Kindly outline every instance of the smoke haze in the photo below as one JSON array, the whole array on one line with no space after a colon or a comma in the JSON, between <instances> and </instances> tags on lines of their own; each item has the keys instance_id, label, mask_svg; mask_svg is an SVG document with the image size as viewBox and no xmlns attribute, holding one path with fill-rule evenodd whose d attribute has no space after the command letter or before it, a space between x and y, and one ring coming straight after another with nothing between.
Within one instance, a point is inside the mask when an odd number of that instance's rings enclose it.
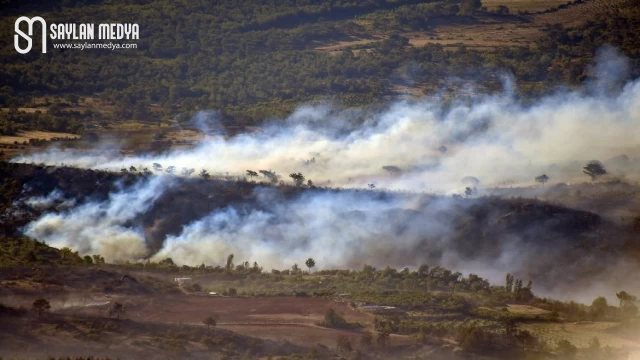
<instances>
[{"instance_id":1,"label":"smoke haze","mask_svg":"<svg viewBox=\"0 0 640 360\"><path fill-rule=\"evenodd\" d=\"M624 61L611 49L604 49L594 70L598 75L586 91L561 91L528 105L520 103L513 89L468 103L443 104L432 100L395 103L376 115L356 110L337 110L328 105L302 106L287 119L273 122L255 132L229 137L210 135L193 149L177 150L161 155L128 156L79 154L71 151L52 150L17 158L14 162L29 162L118 171L131 166L151 168L152 163L206 171L242 177L247 169L274 171L289 183L288 173L300 172L317 184L361 189L372 183L379 189L409 190L439 194L463 194L466 186L460 179L470 175L480 180L479 190L506 184L534 185L533 177L546 173L555 182L587 181L580 168L591 159L606 160L624 154L631 158L626 167L614 167L611 176L636 180L640 163L637 157L640 153L640 81L631 81L620 87L625 75ZM553 278L563 272L572 280L571 267L582 268L610 259L601 254L585 255L556 271L559 259L572 251L570 244L560 241L563 232L548 224L535 224L497 235L491 243L492 229L483 234L460 231L472 217L479 200L457 200L447 196L385 196L373 191L311 191L283 199L273 187L256 187L251 195L255 202L252 207L232 205L215 209L195 220L180 224L154 246L137 220L165 193L182 182L167 174L142 180L134 186L123 186L105 199L85 202L69 209L47 212L24 228L25 234L58 247L68 246L85 254L99 253L111 261L173 258L174 262L189 264L222 264L230 252L240 261L256 261L266 268L286 268L313 255L320 268L375 266L416 266L422 263L440 264L500 281L507 270L540 279L546 291L558 291ZM499 224L501 231L504 212L488 210L486 218L472 220L479 224ZM611 279L635 265L622 262L598 277ZM46 198L26 200L33 207L51 207ZM389 173L382 166L396 166L402 171ZM485 239L481 247L469 243L477 238ZM593 283L590 289L601 292L600 283ZM58 192L51 195L59 200L65 197ZM554 242L553 256L549 256L550 244ZM639 284L639 279L624 279Z\"/></svg>"}]
</instances>

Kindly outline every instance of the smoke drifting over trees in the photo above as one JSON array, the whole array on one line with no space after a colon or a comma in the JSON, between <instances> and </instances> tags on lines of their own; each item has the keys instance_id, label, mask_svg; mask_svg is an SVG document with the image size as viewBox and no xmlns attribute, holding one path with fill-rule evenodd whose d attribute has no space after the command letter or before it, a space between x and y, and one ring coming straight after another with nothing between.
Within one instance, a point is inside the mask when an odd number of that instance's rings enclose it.
<instances>
[{"instance_id":1,"label":"smoke drifting over trees","mask_svg":"<svg viewBox=\"0 0 640 360\"><path fill-rule=\"evenodd\" d=\"M360 267L367 263L379 266L412 266L432 262L501 279L506 271L534 274L541 289L554 290L556 277L575 282L592 258L572 253L572 241L583 241L598 249L597 241L582 233L602 224L596 215L534 204L526 205L469 196L469 200L441 197L393 195L374 191L337 192L321 189L302 190L305 176L318 187L331 182L332 186L423 191L427 189L439 194L464 194L465 186L460 180L471 175L484 188L510 182L532 185L537 175L544 174L554 181L585 181L582 167L591 159L608 159L623 153L638 156L638 137L640 130L640 81L626 83L616 94L593 91L556 93L529 105L520 104L513 88L501 94L446 107L431 101L395 103L376 115L357 111L339 111L327 106L302 106L288 119L271 123L258 131L229 138L209 137L194 149L147 156L91 155L52 150L19 158L14 162L29 162L117 171L141 166L154 168L156 175L144 177L137 184L120 187L101 200L88 199L71 208L45 212L23 229L26 234L58 247L70 247L84 254L100 253L110 261L171 258L180 264L221 263L231 252L243 261L257 261L265 266L286 267L312 254L322 267ZM177 168L189 169L187 176L197 173L203 182L220 173L257 178L257 182L278 183L279 174L290 174L301 192L287 197L269 185L246 188L235 202L201 211L173 209L165 204L168 192L179 197L186 180L180 179ZM629 160L627 168L611 172L614 176L638 174L640 160ZM548 270L561 259L571 262L560 274ZM619 255L592 251L604 263ZM608 276L627 265L619 262ZM169 216L163 212L182 211L181 215ZM223 188L201 196L216 196ZM402 171L382 170L391 166ZM553 243L553 255L547 255Z\"/></svg>"},{"instance_id":2,"label":"smoke drifting over trees","mask_svg":"<svg viewBox=\"0 0 640 360\"><path fill-rule=\"evenodd\" d=\"M602 160L637 150L637 135L640 131L640 81L629 83L616 95L603 95L597 92L560 92L527 106L519 103L514 89L507 89L500 95L488 96L469 104L460 103L445 107L439 103L427 101L395 103L379 114L336 110L328 106L302 106L288 119L273 122L255 133L239 135L231 138L209 137L196 148L154 156L122 157L118 155L80 155L69 152L47 152L19 158L15 161L54 164L65 164L98 169L118 169L145 164L160 172L174 173L177 167L244 176L246 169L267 169L281 174L302 173L316 184L323 184L330 180L333 185L363 187L375 180L378 188L411 189L461 193L464 189L459 180L472 174L486 187L501 184L508 178L513 181L531 183L535 176L544 173L556 181L568 181L581 178L577 162L583 164L592 159ZM315 153L313 167L305 164L310 155ZM444 143L448 149L445 153L438 150ZM388 176L389 169L403 171L393 171L394 176ZM262 170L261 175L272 177Z\"/></svg>"}]
</instances>

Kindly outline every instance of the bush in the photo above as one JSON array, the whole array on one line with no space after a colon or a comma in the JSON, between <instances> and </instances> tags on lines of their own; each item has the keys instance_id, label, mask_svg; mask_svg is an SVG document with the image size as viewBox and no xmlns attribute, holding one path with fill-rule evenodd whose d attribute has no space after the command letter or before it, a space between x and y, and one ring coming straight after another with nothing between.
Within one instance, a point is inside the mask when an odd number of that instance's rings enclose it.
<instances>
[{"instance_id":1,"label":"bush","mask_svg":"<svg viewBox=\"0 0 640 360\"><path fill-rule=\"evenodd\" d=\"M490 345L490 335L483 330L479 328L474 326L474 327L461 328L458 334L457 340L462 348L466 351L479 351L487 349Z\"/></svg>"},{"instance_id":2,"label":"bush","mask_svg":"<svg viewBox=\"0 0 640 360\"><path fill-rule=\"evenodd\" d=\"M319 325L330 328L349 329L360 328L363 326L358 323L350 323L346 321L343 316L337 313L333 308L330 307L326 310L323 322Z\"/></svg>"}]
</instances>

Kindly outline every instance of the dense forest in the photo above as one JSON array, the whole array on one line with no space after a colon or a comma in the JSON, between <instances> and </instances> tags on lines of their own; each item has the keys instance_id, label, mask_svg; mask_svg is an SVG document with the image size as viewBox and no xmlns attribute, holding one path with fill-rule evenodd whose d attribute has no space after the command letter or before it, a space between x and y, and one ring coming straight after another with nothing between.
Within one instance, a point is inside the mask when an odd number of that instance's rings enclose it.
<instances>
[{"instance_id":1,"label":"dense forest","mask_svg":"<svg viewBox=\"0 0 640 360\"><path fill-rule=\"evenodd\" d=\"M334 1L320 0L297 1L247 0L230 3L225 1L111 0L98 1L68 0L49 2L3 0L2 5L4 14L0 32L3 45L0 50L4 62L1 69L0 106L4 108L0 120L0 134L11 134L21 129L80 132L85 121L107 122L128 119L157 122L188 119L190 113L198 109L215 109L221 111L225 118L247 125L275 116L284 116L300 103L328 101L345 106L367 105L386 97L396 84L421 84L423 93L435 92L448 78L461 78L477 83L483 91L500 90L499 74L512 73L524 97L533 96L559 85L576 85L589 80L589 67L598 49L606 43L618 47L633 63L633 76L640 75L640 15L640 8L629 1L576 28L548 26L535 45L523 47L497 47L491 50L469 49L463 46L444 47L438 44L411 47L403 34L409 31L428 31L441 22L474 22L476 16L489 13L480 1L464 0L429 1L407 0ZM51 49L45 55L36 50L22 56L13 49L14 21L19 15L41 15L49 22L97 23L114 22L139 24L141 33L137 49L84 51ZM315 50L322 44L356 38L368 38L378 36L361 51L349 49L332 54ZM114 107L109 113L97 110L73 111L74 106L85 97L97 97ZM500 14L513 21L528 21L522 14ZM47 112L24 112L20 108L49 107Z\"/></svg>"}]
</instances>

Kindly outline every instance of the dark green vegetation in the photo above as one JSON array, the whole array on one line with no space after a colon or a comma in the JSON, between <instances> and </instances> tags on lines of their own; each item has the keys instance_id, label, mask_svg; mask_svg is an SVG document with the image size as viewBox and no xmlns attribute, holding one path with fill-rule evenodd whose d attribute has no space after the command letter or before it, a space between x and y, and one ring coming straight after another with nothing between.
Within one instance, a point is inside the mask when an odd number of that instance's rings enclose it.
<instances>
[{"instance_id":1,"label":"dark green vegetation","mask_svg":"<svg viewBox=\"0 0 640 360\"><path fill-rule=\"evenodd\" d=\"M606 43L616 46L632 60L633 75L638 76L640 56L640 9L630 0L575 28L567 29L557 25L548 27L534 45L477 50L455 45L445 47L439 44L412 47L404 33L411 31L428 33L441 24L472 23L489 16L494 21L516 22L526 26L531 20L527 16L489 13L480 8L480 1L460 0L436 1L399 0L339 1L237 1L231 2L179 1L76 1L50 2L5 0L0 30L2 65L1 71L0 106L5 108L0 116L0 134L11 134L22 129L79 132L87 122L106 124L130 119L153 122L187 121L195 109L220 109L224 124L253 124L275 115L285 115L301 102L332 101L346 106L365 105L391 94L397 85L415 87L420 93L437 91L451 77L477 81L483 90L494 91L500 88L496 75L506 71L514 75L525 97L559 85L576 85L588 80L591 75L587 69L599 47ZM142 32L137 49L113 51L64 51L50 48L47 54L38 53L38 45L27 55L18 54L13 47L14 21L18 15L41 15L49 22L101 23L112 21L138 23ZM333 54L315 50L319 46L356 39L371 40L367 44L355 45ZM77 104L98 96L102 105L78 108ZM22 108L35 108L40 110L28 112Z\"/></svg>"}]
</instances>

